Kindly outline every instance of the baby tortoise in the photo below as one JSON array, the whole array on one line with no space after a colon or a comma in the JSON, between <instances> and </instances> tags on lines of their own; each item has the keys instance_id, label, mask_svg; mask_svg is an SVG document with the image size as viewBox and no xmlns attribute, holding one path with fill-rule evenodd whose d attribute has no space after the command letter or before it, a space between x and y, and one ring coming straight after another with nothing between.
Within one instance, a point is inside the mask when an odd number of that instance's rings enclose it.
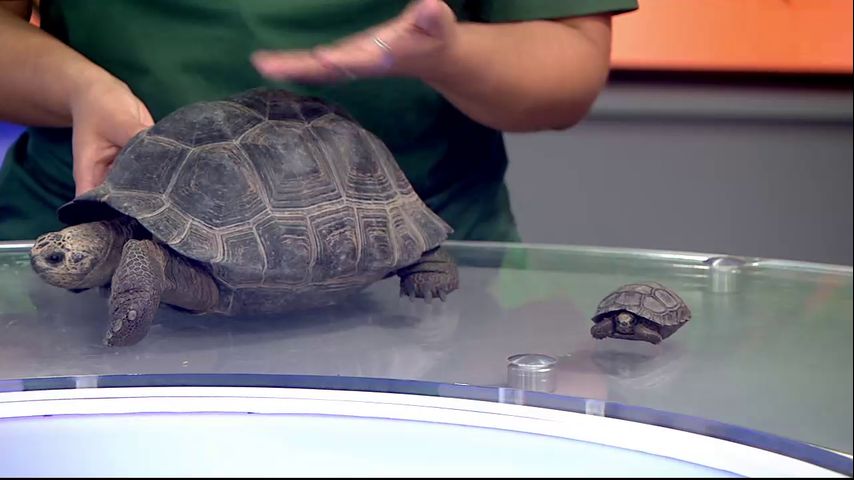
<instances>
[{"instance_id":1,"label":"baby tortoise","mask_svg":"<svg viewBox=\"0 0 854 480\"><path fill-rule=\"evenodd\" d=\"M638 340L656 344L667 338L691 319L691 312L683 300L672 290L656 282L646 282L625 285L608 295L599 303L596 313L592 319L595 324L591 329L591 333L594 338L601 339L607 337L630 340Z\"/></svg>"}]
</instances>

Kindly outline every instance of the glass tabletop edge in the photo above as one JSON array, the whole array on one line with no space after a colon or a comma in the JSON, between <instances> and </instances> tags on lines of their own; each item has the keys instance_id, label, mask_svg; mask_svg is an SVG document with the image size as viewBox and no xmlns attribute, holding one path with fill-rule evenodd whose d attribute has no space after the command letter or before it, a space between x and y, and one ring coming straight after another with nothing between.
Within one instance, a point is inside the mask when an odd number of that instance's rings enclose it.
<instances>
[{"instance_id":1,"label":"glass tabletop edge","mask_svg":"<svg viewBox=\"0 0 854 480\"><path fill-rule=\"evenodd\" d=\"M583 245L569 245L545 243L474 241L448 240L443 245L452 248L485 248L516 250L528 250L544 252L567 253L595 256L607 256L640 258L679 261L704 265L712 259L722 257L736 258L743 262L745 267L764 267L814 271L850 275L854 274L854 266L795 260L740 256L736 255L650 249ZM20 240L18 241L0 241L0 253L28 253L34 241Z\"/></svg>"},{"instance_id":2,"label":"glass tabletop edge","mask_svg":"<svg viewBox=\"0 0 854 480\"><path fill-rule=\"evenodd\" d=\"M252 374L183 373L179 374L134 374L39 377L16 379L0 379L0 393L91 388L166 387L255 387L333 390L418 395L514 404L603 417L633 422L697 434L764 450L799 460L851 477L854 473L854 463L850 454L770 433L699 417L616 402L497 386L482 386L467 384L391 378L287 374Z\"/></svg>"}]
</instances>

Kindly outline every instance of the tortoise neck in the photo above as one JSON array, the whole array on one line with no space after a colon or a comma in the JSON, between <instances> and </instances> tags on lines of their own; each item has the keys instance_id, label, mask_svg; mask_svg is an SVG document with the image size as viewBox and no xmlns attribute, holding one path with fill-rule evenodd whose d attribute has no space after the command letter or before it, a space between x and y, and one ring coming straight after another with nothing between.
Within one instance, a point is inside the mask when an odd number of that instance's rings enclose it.
<instances>
[{"instance_id":1,"label":"tortoise neck","mask_svg":"<svg viewBox=\"0 0 854 480\"><path fill-rule=\"evenodd\" d=\"M107 244L102 261L86 276L85 283L89 286L102 286L110 283L112 276L119 264L121 258L124 245L129 239L134 238L138 235L134 226L135 221L127 217L122 217L115 219L97 222L93 222L93 227L103 229L106 236Z\"/></svg>"}]
</instances>

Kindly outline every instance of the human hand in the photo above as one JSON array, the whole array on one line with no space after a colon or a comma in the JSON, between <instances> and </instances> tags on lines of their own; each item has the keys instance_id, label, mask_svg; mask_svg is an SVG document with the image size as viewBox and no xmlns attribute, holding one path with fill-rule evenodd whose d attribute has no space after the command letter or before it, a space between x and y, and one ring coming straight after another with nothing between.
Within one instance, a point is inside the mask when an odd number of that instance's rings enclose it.
<instances>
[{"instance_id":1,"label":"human hand","mask_svg":"<svg viewBox=\"0 0 854 480\"><path fill-rule=\"evenodd\" d=\"M128 141L140 131L152 126L154 122L145 105L135 96L127 85L116 79L111 77L102 81L90 84L80 92L74 94L71 101L73 172L76 194L79 195L97 186L105 179L116 156Z\"/></svg>"},{"instance_id":2,"label":"human hand","mask_svg":"<svg viewBox=\"0 0 854 480\"><path fill-rule=\"evenodd\" d=\"M307 82L327 82L357 78L387 76L410 76L424 79L437 71L456 41L457 31L456 17L450 7L440 0L416 0L398 16L384 23L341 40L331 45L320 46L308 51L256 51L251 59L254 66L264 77L276 80L289 80Z\"/></svg>"}]
</instances>

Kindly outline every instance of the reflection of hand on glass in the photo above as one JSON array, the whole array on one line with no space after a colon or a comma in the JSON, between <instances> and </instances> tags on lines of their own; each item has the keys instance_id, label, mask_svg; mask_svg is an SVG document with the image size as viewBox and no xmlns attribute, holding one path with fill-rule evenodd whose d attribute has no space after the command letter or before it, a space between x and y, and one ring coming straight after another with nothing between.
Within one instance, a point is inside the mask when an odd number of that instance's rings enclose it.
<instances>
[{"instance_id":1,"label":"reflection of hand on glass","mask_svg":"<svg viewBox=\"0 0 854 480\"><path fill-rule=\"evenodd\" d=\"M442 349L447 347L449 342L457 331L460 319L460 312L457 303L433 304L420 304L407 301L403 310L417 319L413 329L414 338L421 344L432 349Z\"/></svg>"},{"instance_id":2,"label":"reflection of hand on glass","mask_svg":"<svg viewBox=\"0 0 854 480\"><path fill-rule=\"evenodd\" d=\"M609 393L607 376L596 366L591 357L591 351L583 350L559 358L555 370L555 394L600 400L608 400Z\"/></svg>"},{"instance_id":3,"label":"reflection of hand on glass","mask_svg":"<svg viewBox=\"0 0 854 480\"><path fill-rule=\"evenodd\" d=\"M652 345L641 342L616 339L604 339L595 343L591 348L580 348L567 355L560 358L556 368L557 387L555 393L593 399L619 401L614 395L620 396L625 389L638 390L667 389L669 384L675 381L684 368L684 350L678 344Z\"/></svg>"}]
</instances>

